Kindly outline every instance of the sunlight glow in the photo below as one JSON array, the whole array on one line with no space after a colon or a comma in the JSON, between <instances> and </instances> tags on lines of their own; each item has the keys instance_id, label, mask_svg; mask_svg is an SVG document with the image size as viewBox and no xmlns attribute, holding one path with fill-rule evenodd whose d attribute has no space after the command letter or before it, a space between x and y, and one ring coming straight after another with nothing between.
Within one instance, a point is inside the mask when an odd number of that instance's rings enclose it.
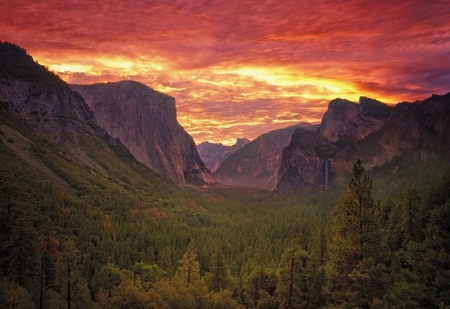
<instances>
[{"instance_id":1,"label":"sunlight glow","mask_svg":"<svg viewBox=\"0 0 450 309\"><path fill-rule=\"evenodd\" d=\"M50 70L58 72L88 72L92 70L92 65L74 64L52 64L49 66Z\"/></svg>"},{"instance_id":2,"label":"sunlight glow","mask_svg":"<svg viewBox=\"0 0 450 309\"><path fill-rule=\"evenodd\" d=\"M99 62L107 66L108 67L118 69L129 69L133 66L133 62L127 59L119 58L107 59L109 58L101 58L103 59L98 59Z\"/></svg>"}]
</instances>

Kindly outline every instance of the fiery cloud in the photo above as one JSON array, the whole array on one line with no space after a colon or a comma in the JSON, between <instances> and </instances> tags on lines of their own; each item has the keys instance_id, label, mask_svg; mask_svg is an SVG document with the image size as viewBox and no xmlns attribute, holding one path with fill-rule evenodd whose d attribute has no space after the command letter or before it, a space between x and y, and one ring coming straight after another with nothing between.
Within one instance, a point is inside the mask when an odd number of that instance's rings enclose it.
<instances>
[{"instance_id":1,"label":"fiery cloud","mask_svg":"<svg viewBox=\"0 0 450 309\"><path fill-rule=\"evenodd\" d=\"M24 47L37 60L57 73L68 82L78 84L134 79L176 98L179 121L198 143L206 140L231 144L238 137L254 138L265 132L304 121L319 122L330 100L339 97L357 101L360 94L391 103L421 99L433 94L450 92L450 7L446 1L432 0L374 1L364 0L342 1L321 0L317 1L295 0L278 1L268 0L196 0L137 0L132 2L120 0L70 0L62 1L0 0L0 40L13 42Z\"/></svg>"}]
</instances>

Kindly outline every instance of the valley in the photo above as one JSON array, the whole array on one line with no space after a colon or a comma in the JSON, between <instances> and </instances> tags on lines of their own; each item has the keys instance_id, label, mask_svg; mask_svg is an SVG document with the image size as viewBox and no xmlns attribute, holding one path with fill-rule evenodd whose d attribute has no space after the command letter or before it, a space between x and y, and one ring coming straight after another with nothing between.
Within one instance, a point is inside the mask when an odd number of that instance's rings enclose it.
<instances>
[{"instance_id":1,"label":"valley","mask_svg":"<svg viewBox=\"0 0 450 309\"><path fill-rule=\"evenodd\" d=\"M0 305L4 308L443 308L449 305L450 275L449 227L450 211L450 94L434 95L424 100L392 106L362 96L358 104L342 99L332 100L320 124L302 123L266 133L252 140L237 140L235 148L204 144L202 149L177 121L175 99L134 81L86 85L70 85L38 63L21 47L4 41L0 46L0 273ZM208 157L214 172L209 170L202 158Z\"/></svg>"}]
</instances>

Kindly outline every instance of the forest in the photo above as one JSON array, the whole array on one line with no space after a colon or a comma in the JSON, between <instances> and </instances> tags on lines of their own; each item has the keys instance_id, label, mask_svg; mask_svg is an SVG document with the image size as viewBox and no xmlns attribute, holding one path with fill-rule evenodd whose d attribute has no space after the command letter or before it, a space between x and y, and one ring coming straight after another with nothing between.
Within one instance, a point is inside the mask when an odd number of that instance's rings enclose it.
<instances>
[{"instance_id":1,"label":"forest","mask_svg":"<svg viewBox=\"0 0 450 309\"><path fill-rule=\"evenodd\" d=\"M0 220L0 308L446 308L450 308L450 169L444 160L420 163L414 155L393 160L382 166L366 171L362 161L356 161L347 183L324 190L298 192L286 195L254 188L240 189L221 187L179 187L152 173L141 165L134 163L117 149L116 153L103 152L98 143L82 143L85 152L100 164L98 170L72 160L63 149L59 149L50 141L35 137L0 115L0 201L1 205ZM69 190L54 182L23 160L6 145L18 142L5 137L12 127L34 142L29 151L69 185Z\"/></svg>"}]
</instances>

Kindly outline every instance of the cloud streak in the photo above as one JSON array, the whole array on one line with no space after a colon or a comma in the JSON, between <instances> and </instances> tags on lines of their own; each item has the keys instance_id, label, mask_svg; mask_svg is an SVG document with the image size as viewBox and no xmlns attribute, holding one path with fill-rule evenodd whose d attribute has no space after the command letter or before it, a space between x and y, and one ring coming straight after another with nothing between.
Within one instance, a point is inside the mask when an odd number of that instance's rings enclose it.
<instances>
[{"instance_id":1,"label":"cloud streak","mask_svg":"<svg viewBox=\"0 0 450 309\"><path fill-rule=\"evenodd\" d=\"M137 0L132 3L121 0L98 1L76 0L58 1L0 0L0 39L21 45L41 63L47 66L70 83L88 83L133 79L176 97L179 121L198 143L205 140L230 143L237 137L253 138L267 131L304 121L320 121L329 100L339 97L355 100L364 95L392 103L422 99L434 93L450 92L450 7L446 1L407 0L391 2L360 0L347 1L249 0L193 0Z\"/></svg>"}]
</instances>

